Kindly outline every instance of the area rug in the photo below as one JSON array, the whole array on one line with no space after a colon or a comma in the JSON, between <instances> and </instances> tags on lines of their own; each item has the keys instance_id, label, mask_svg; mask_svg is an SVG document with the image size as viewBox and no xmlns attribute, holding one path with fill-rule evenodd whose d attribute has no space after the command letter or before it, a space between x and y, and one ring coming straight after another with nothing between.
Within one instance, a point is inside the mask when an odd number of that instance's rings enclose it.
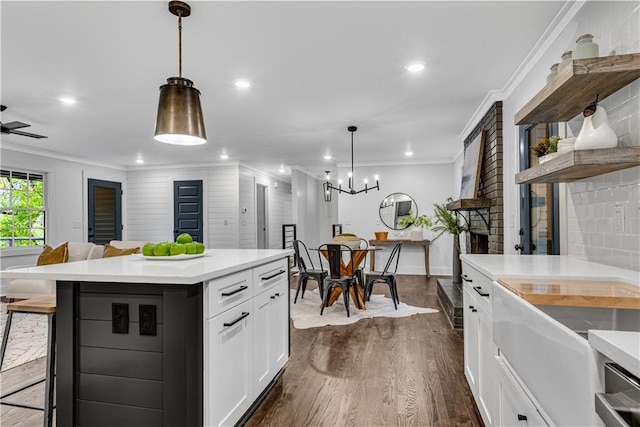
<instances>
[{"instance_id":1,"label":"area rug","mask_svg":"<svg viewBox=\"0 0 640 427\"><path fill-rule=\"evenodd\" d=\"M413 307L401 302L395 311L393 301L383 295L372 295L370 301L366 301L366 310L359 310L350 301L350 317L348 317L341 297L332 306L326 307L322 316L320 314L320 293L316 290L305 292L305 299L299 297L296 304L294 304L295 290L291 290L291 317L295 328L303 329L333 325L346 325L355 323L362 319L377 317L406 317L417 314L437 313L439 310L429 308Z\"/></svg>"},{"instance_id":2,"label":"area rug","mask_svg":"<svg viewBox=\"0 0 640 427\"><path fill-rule=\"evenodd\" d=\"M4 360L0 370L4 371L41 357L46 356L46 348L48 328L47 316L45 315L20 313L14 313ZM0 303L0 337L3 337L7 317L6 308L6 303Z\"/></svg>"}]
</instances>

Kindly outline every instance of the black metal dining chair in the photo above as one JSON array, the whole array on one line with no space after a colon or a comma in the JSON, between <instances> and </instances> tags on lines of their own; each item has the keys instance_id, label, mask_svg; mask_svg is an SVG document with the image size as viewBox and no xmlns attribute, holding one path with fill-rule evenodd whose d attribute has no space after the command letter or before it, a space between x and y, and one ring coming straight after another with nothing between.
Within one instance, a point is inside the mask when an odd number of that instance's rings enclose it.
<instances>
[{"instance_id":1,"label":"black metal dining chair","mask_svg":"<svg viewBox=\"0 0 640 427\"><path fill-rule=\"evenodd\" d=\"M316 268L310 256L306 245L300 240L293 240L293 244L295 260L299 270L298 284L294 301L295 304L301 289L302 289L302 293L301 297L303 300L308 280L311 279L317 281L321 300L323 300L324 294L324 280L328 275L328 271L323 268L322 263L320 263L319 268Z\"/></svg>"},{"instance_id":2,"label":"black metal dining chair","mask_svg":"<svg viewBox=\"0 0 640 427\"><path fill-rule=\"evenodd\" d=\"M396 310L399 299L397 289L396 272L397 270L402 243L398 242L394 247L387 262L383 271L376 271L370 272L365 275L366 278L365 297L369 302L374 283L379 282L386 283L389 287L394 306Z\"/></svg>"},{"instance_id":3,"label":"black metal dining chair","mask_svg":"<svg viewBox=\"0 0 640 427\"><path fill-rule=\"evenodd\" d=\"M324 279L324 284L325 292L320 314L322 315L325 307L328 305L330 298L332 289L336 287L340 287L342 291L344 303L347 312L347 316L350 317L349 304L350 299L349 294L350 287L354 289L355 302L357 306L362 306L359 300L357 285L357 279L355 274L342 275L341 269L343 253L349 253L350 264L353 265L353 252L349 246L340 244L322 244L318 249L319 257L322 257L324 252L329 263L329 273L328 277Z\"/></svg>"},{"instance_id":4,"label":"black metal dining chair","mask_svg":"<svg viewBox=\"0 0 640 427\"><path fill-rule=\"evenodd\" d=\"M364 273L366 266L368 253L364 258L361 264L358 269L354 272L359 284L364 291L365 288L364 277ZM360 245L359 249L366 250L368 249L369 245L368 241L366 239L360 238Z\"/></svg>"}]
</instances>

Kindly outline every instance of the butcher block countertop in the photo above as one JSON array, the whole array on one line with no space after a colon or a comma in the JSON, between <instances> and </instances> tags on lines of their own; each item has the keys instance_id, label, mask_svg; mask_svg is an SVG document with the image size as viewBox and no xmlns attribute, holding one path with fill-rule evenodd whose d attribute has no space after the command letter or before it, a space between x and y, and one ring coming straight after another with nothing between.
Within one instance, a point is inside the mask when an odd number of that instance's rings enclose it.
<instances>
[{"instance_id":1,"label":"butcher block countertop","mask_svg":"<svg viewBox=\"0 0 640 427\"><path fill-rule=\"evenodd\" d=\"M498 282L514 293L533 305L544 305L611 308L632 309L640 309L640 287L620 282L604 281L566 280L548 280L541 279L527 280L515 279L499 279Z\"/></svg>"}]
</instances>

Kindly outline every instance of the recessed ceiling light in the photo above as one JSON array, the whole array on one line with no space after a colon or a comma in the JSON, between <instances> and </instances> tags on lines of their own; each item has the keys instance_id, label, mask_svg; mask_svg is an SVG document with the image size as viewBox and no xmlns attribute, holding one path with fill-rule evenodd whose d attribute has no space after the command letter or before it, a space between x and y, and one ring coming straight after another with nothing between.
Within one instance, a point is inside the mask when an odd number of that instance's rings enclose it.
<instances>
[{"instance_id":1,"label":"recessed ceiling light","mask_svg":"<svg viewBox=\"0 0 640 427\"><path fill-rule=\"evenodd\" d=\"M229 158L228 154L221 154L220 157L220 159L225 160L227 160Z\"/></svg>"},{"instance_id":2,"label":"recessed ceiling light","mask_svg":"<svg viewBox=\"0 0 640 427\"><path fill-rule=\"evenodd\" d=\"M410 151L406 151L405 153L405 157L406 156L408 157L413 156L414 153L413 152L409 150Z\"/></svg>"},{"instance_id":3,"label":"recessed ceiling light","mask_svg":"<svg viewBox=\"0 0 640 427\"><path fill-rule=\"evenodd\" d=\"M143 164L144 162L144 160L140 158L138 158L137 160L136 158L136 163L139 164Z\"/></svg>"},{"instance_id":4,"label":"recessed ceiling light","mask_svg":"<svg viewBox=\"0 0 640 427\"><path fill-rule=\"evenodd\" d=\"M284 173L286 172L284 167L282 165L279 170L279 173Z\"/></svg>"},{"instance_id":5,"label":"recessed ceiling light","mask_svg":"<svg viewBox=\"0 0 640 427\"><path fill-rule=\"evenodd\" d=\"M71 105L77 103L76 99L68 97L62 97L58 99L62 102L62 103Z\"/></svg>"},{"instance_id":6,"label":"recessed ceiling light","mask_svg":"<svg viewBox=\"0 0 640 427\"><path fill-rule=\"evenodd\" d=\"M418 63L413 63L406 66L405 69L410 72L417 72L421 71L425 68L424 64Z\"/></svg>"},{"instance_id":7,"label":"recessed ceiling light","mask_svg":"<svg viewBox=\"0 0 640 427\"><path fill-rule=\"evenodd\" d=\"M247 80L239 79L234 81L235 86L239 88L245 89L251 87L251 83Z\"/></svg>"},{"instance_id":8,"label":"recessed ceiling light","mask_svg":"<svg viewBox=\"0 0 640 427\"><path fill-rule=\"evenodd\" d=\"M325 155L324 158L326 160L331 160L332 156L330 155Z\"/></svg>"}]
</instances>

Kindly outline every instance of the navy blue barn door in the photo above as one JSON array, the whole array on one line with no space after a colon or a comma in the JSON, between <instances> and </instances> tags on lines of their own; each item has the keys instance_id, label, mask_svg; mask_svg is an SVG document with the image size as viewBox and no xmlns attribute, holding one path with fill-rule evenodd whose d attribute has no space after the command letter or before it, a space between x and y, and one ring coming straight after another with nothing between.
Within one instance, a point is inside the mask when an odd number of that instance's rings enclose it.
<instances>
[{"instance_id":1,"label":"navy blue barn door","mask_svg":"<svg viewBox=\"0 0 640 427\"><path fill-rule=\"evenodd\" d=\"M190 181L174 181L174 240L179 235L183 233L187 233L191 235L194 241L204 242L203 237L203 195L202 197L203 186L201 180L194 180Z\"/></svg>"}]
</instances>

